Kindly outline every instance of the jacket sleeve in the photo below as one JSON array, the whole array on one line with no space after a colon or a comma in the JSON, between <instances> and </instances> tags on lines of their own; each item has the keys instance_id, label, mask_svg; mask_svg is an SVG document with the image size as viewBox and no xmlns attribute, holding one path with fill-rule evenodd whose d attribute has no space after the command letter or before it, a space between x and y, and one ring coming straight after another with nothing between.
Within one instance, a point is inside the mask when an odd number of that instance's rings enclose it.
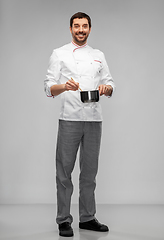
<instances>
[{"instance_id":1,"label":"jacket sleeve","mask_svg":"<svg viewBox=\"0 0 164 240\"><path fill-rule=\"evenodd\" d=\"M102 84L108 85L112 86L113 89L112 96L114 92L116 87L112 77L106 61L104 54L102 52L102 56L101 60L102 58L102 63L103 67L101 71L101 80Z\"/></svg>"},{"instance_id":2,"label":"jacket sleeve","mask_svg":"<svg viewBox=\"0 0 164 240\"><path fill-rule=\"evenodd\" d=\"M55 50L54 50L51 56L50 57L48 68L45 80L44 81L44 89L47 96L48 97L52 97L50 89L53 85L58 84L59 84L59 81L61 73L61 65L59 59Z\"/></svg>"}]
</instances>

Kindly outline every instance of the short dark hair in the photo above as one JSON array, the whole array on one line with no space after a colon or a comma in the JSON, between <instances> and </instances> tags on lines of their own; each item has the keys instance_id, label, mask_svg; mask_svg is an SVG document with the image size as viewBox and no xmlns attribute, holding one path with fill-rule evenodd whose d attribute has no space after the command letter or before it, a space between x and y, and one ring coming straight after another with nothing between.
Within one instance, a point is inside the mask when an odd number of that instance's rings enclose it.
<instances>
[{"instance_id":1,"label":"short dark hair","mask_svg":"<svg viewBox=\"0 0 164 240\"><path fill-rule=\"evenodd\" d=\"M72 27L73 21L75 18L80 18L78 19L85 18L87 19L89 24L89 28L91 28L91 19L86 13L80 12L78 12L74 14L70 19L70 27Z\"/></svg>"}]
</instances>

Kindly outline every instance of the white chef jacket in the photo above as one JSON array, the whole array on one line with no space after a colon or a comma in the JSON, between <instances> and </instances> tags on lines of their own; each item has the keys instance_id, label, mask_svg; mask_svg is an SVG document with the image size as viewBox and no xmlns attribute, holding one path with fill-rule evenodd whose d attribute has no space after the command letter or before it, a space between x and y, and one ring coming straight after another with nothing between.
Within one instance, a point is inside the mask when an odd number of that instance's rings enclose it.
<instances>
[{"instance_id":1,"label":"white chef jacket","mask_svg":"<svg viewBox=\"0 0 164 240\"><path fill-rule=\"evenodd\" d=\"M50 89L52 85L58 84L62 84L66 83L69 79L73 78L79 85L82 90L93 90L97 89L100 84L112 85L114 92L115 86L106 62L104 55L101 51L92 48L86 44L82 46L78 46L73 42L67 44L62 47L55 49L51 55L47 72L46 78L44 82L44 88L46 93L48 97L52 97ZM59 119L71 121L102 121L102 115L100 102L83 103L80 98L80 90L75 91L66 91L61 94L61 108L60 115Z\"/></svg>"}]
</instances>

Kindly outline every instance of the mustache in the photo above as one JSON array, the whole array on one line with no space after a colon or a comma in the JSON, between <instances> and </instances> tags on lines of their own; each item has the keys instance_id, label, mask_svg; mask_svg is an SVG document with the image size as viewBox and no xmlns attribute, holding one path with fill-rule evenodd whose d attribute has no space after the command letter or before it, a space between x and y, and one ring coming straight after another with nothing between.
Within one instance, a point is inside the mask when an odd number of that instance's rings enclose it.
<instances>
[{"instance_id":1,"label":"mustache","mask_svg":"<svg viewBox=\"0 0 164 240\"><path fill-rule=\"evenodd\" d=\"M75 34L77 35L82 34L82 35L86 35L86 33L80 32Z\"/></svg>"}]
</instances>

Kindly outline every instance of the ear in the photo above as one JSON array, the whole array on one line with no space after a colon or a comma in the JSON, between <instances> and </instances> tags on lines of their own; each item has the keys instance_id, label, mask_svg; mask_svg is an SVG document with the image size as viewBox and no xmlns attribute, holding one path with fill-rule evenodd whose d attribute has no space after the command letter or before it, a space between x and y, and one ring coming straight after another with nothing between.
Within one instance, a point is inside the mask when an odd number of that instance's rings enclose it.
<instances>
[{"instance_id":1,"label":"ear","mask_svg":"<svg viewBox=\"0 0 164 240\"><path fill-rule=\"evenodd\" d=\"M70 31L72 35L72 27L70 25Z\"/></svg>"},{"instance_id":2,"label":"ear","mask_svg":"<svg viewBox=\"0 0 164 240\"><path fill-rule=\"evenodd\" d=\"M89 33L91 32L91 28L90 26Z\"/></svg>"}]
</instances>

